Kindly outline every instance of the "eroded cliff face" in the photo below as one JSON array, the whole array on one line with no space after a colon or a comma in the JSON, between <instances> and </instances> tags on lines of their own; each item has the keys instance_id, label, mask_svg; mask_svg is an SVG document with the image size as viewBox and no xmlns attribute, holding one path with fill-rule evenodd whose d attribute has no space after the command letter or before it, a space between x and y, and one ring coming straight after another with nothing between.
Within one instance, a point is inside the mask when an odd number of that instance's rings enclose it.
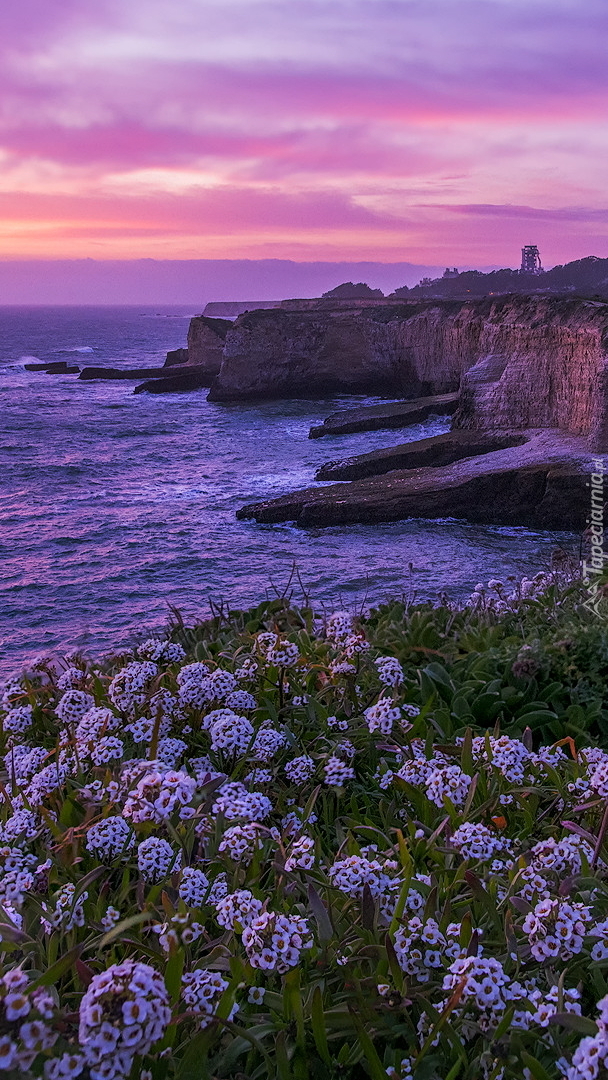
<instances>
[{"instance_id":1,"label":"eroded cliff face","mask_svg":"<svg viewBox=\"0 0 608 1080\"><path fill-rule=\"evenodd\" d=\"M218 376L223 358L223 351L227 334L232 325L230 320L211 318L201 315L191 318L188 333L187 358L188 364L200 367L204 373L211 377Z\"/></svg>"},{"instance_id":2,"label":"eroded cliff face","mask_svg":"<svg viewBox=\"0 0 608 1080\"><path fill-rule=\"evenodd\" d=\"M606 434L606 377L608 354L608 305L589 301L548 298L516 298L500 306L485 319L479 345L479 359L463 375L459 408L455 417L455 426L478 429L552 427L574 434L589 435L596 443L597 449L602 449Z\"/></svg>"},{"instance_id":3,"label":"eroded cliff face","mask_svg":"<svg viewBox=\"0 0 608 1080\"><path fill-rule=\"evenodd\" d=\"M452 339L454 335L453 320L463 304L432 305L418 304L329 309L256 311L239 317L227 334L221 370L209 396L212 400L321 394L332 392L383 392L411 397L452 391L458 388L462 366L462 355Z\"/></svg>"},{"instance_id":4,"label":"eroded cliff face","mask_svg":"<svg viewBox=\"0 0 608 1080\"><path fill-rule=\"evenodd\" d=\"M211 400L307 395L332 392L385 392L406 397L445 393L461 388L461 402L454 421L457 427L485 430L551 427L590 436L598 450L605 449L608 436L608 304L559 298L510 296L469 302L449 301L415 302L354 308L256 311L240 316L227 332L219 374L210 391Z\"/></svg>"}]
</instances>

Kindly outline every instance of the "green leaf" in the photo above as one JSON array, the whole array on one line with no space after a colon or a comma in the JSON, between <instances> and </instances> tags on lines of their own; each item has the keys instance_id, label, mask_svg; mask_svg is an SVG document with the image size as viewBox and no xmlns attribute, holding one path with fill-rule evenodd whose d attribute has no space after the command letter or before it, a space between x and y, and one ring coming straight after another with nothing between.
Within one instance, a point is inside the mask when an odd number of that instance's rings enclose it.
<instances>
[{"instance_id":1,"label":"green leaf","mask_svg":"<svg viewBox=\"0 0 608 1080\"><path fill-rule=\"evenodd\" d=\"M314 990L312 998L311 1011L311 1019L313 1036L316 1048L322 1060L330 1067L332 1062L329 1051L324 1016L323 999L320 987L317 985Z\"/></svg>"},{"instance_id":2,"label":"green leaf","mask_svg":"<svg viewBox=\"0 0 608 1080\"><path fill-rule=\"evenodd\" d=\"M179 948L170 957L165 966L164 980L167 991L172 1004L176 1003L179 997L182 985L182 976L184 967L185 957L184 948Z\"/></svg>"},{"instance_id":3,"label":"green leaf","mask_svg":"<svg viewBox=\"0 0 608 1080\"><path fill-rule=\"evenodd\" d=\"M153 920L155 915L151 912L147 911L123 919L97 941L97 947L101 949L116 940L126 930L136 925Z\"/></svg>"},{"instance_id":4,"label":"green leaf","mask_svg":"<svg viewBox=\"0 0 608 1080\"><path fill-rule=\"evenodd\" d=\"M286 1040L286 1032L283 1030L278 1033L275 1042L275 1057L278 1076L279 1080L292 1080L292 1076L291 1072Z\"/></svg>"},{"instance_id":5,"label":"green leaf","mask_svg":"<svg viewBox=\"0 0 608 1080\"><path fill-rule=\"evenodd\" d=\"M598 1029L597 1024L589 1018L568 1012L560 1012L551 1016L549 1020L550 1024L557 1025L577 1032L585 1036L593 1036L597 1035Z\"/></svg>"},{"instance_id":6,"label":"green leaf","mask_svg":"<svg viewBox=\"0 0 608 1080\"><path fill-rule=\"evenodd\" d=\"M82 952L84 948L84 943L80 943L65 953L42 974L29 985L28 989L32 990L40 986L51 986L58 982L62 975L73 967Z\"/></svg>"},{"instance_id":7,"label":"green leaf","mask_svg":"<svg viewBox=\"0 0 608 1080\"><path fill-rule=\"evenodd\" d=\"M319 894L311 883L308 884L308 899L310 907L318 927L319 940L323 945L331 940L334 935L334 930L327 910Z\"/></svg>"},{"instance_id":8,"label":"green leaf","mask_svg":"<svg viewBox=\"0 0 608 1080\"><path fill-rule=\"evenodd\" d=\"M200 1031L189 1040L188 1047L186 1052L176 1071L176 1080L209 1080L209 1071L207 1063L207 1053L211 1033L209 1027L203 1031Z\"/></svg>"},{"instance_id":9,"label":"green leaf","mask_svg":"<svg viewBox=\"0 0 608 1080\"><path fill-rule=\"evenodd\" d=\"M527 1067L535 1080L554 1080L547 1072L537 1059L522 1049L521 1054L522 1061Z\"/></svg>"},{"instance_id":10,"label":"green leaf","mask_svg":"<svg viewBox=\"0 0 608 1080\"><path fill-rule=\"evenodd\" d=\"M355 1027L357 1030L360 1045L373 1080L386 1080L386 1072L371 1039L366 1030L360 1018L353 1008L349 1006L349 1010Z\"/></svg>"}]
</instances>

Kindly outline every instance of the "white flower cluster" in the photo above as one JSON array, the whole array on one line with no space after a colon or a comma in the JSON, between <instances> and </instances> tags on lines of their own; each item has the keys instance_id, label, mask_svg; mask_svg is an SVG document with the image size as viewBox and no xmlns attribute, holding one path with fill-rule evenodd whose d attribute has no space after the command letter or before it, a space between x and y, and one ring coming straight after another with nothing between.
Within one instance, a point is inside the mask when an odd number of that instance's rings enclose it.
<instances>
[{"instance_id":1,"label":"white flower cluster","mask_svg":"<svg viewBox=\"0 0 608 1080\"><path fill-rule=\"evenodd\" d=\"M55 1013L55 1002L46 989L42 988L28 990L28 976L21 968L17 967L6 972L0 979L0 1071L11 1072L13 1076L23 1072L28 1072L39 1052L51 1049L57 1040L59 1034L50 1023Z\"/></svg>"},{"instance_id":2,"label":"white flower cluster","mask_svg":"<svg viewBox=\"0 0 608 1080\"><path fill-rule=\"evenodd\" d=\"M205 932L202 924L192 919L190 913L175 913L168 922L152 924L150 929L158 935L160 945L167 958L174 947L186 946L197 940Z\"/></svg>"},{"instance_id":3,"label":"white flower cluster","mask_svg":"<svg viewBox=\"0 0 608 1080\"><path fill-rule=\"evenodd\" d=\"M154 884L163 880L168 874L179 870L181 862L181 853L177 851L164 839L160 837L152 836L138 843L137 852L138 866L141 876L147 883Z\"/></svg>"},{"instance_id":4,"label":"white flower cluster","mask_svg":"<svg viewBox=\"0 0 608 1080\"><path fill-rule=\"evenodd\" d=\"M325 630L326 636L329 641L340 644L347 640L353 634L354 622L353 616L349 613L344 611L339 611L333 613L327 620Z\"/></svg>"},{"instance_id":5,"label":"white flower cluster","mask_svg":"<svg viewBox=\"0 0 608 1080\"><path fill-rule=\"evenodd\" d=\"M125 748L123 743L117 736L108 735L102 737L92 746L90 754L93 764L99 766L122 759Z\"/></svg>"},{"instance_id":6,"label":"white flower cluster","mask_svg":"<svg viewBox=\"0 0 608 1080\"><path fill-rule=\"evenodd\" d=\"M241 861L246 865L251 861L256 849L262 848L262 841L259 834L260 827L255 823L249 823L242 826L238 825L227 829L224 833L218 849L220 853L226 851L231 859L235 861Z\"/></svg>"},{"instance_id":7,"label":"white flower cluster","mask_svg":"<svg viewBox=\"0 0 608 1080\"><path fill-rule=\"evenodd\" d=\"M234 930L237 923L242 928L250 924L261 912L263 908L263 903L248 890L239 890L234 893L228 894L216 903L216 917L219 925L227 929Z\"/></svg>"},{"instance_id":8,"label":"white flower cluster","mask_svg":"<svg viewBox=\"0 0 608 1080\"><path fill-rule=\"evenodd\" d=\"M191 972L185 973L182 978L182 988L181 997L189 1012L193 1013L199 1019L199 1027L203 1029L208 1026L214 1015L218 1000L230 984L219 973L197 969ZM235 1003L228 1016L228 1021L233 1018L238 1008Z\"/></svg>"},{"instance_id":9,"label":"white flower cluster","mask_svg":"<svg viewBox=\"0 0 608 1080\"><path fill-rule=\"evenodd\" d=\"M566 961L581 951L588 924L593 921L590 908L582 903L572 903L566 899L544 898L537 903L531 912L526 915L522 928L524 933L528 935L532 954L536 960L542 961L546 959L558 957Z\"/></svg>"},{"instance_id":10,"label":"white flower cluster","mask_svg":"<svg viewBox=\"0 0 608 1080\"><path fill-rule=\"evenodd\" d=\"M135 842L134 834L128 822L121 816L115 815L106 818L89 828L86 838L86 849L102 862L107 861L111 862L120 857L128 857Z\"/></svg>"},{"instance_id":11,"label":"white flower cluster","mask_svg":"<svg viewBox=\"0 0 608 1080\"><path fill-rule=\"evenodd\" d=\"M156 663L172 663L179 662L185 658L185 652L182 646L176 643L161 639L150 638L137 647L137 653L143 660L147 660Z\"/></svg>"},{"instance_id":12,"label":"white flower cluster","mask_svg":"<svg viewBox=\"0 0 608 1080\"><path fill-rule=\"evenodd\" d=\"M36 872L40 869L37 857L33 854L23 850L19 847L7 845L3 845L0 849L0 901L3 905L7 902L18 909L24 904L25 896L34 888Z\"/></svg>"},{"instance_id":13,"label":"white flower cluster","mask_svg":"<svg viewBox=\"0 0 608 1080\"><path fill-rule=\"evenodd\" d=\"M94 707L95 703L93 697L85 692L77 689L70 689L65 692L56 706L55 711L58 718L66 725L75 725L90 708Z\"/></svg>"},{"instance_id":14,"label":"white flower cluster","mask_svg":"<svg viewBox=\"0 0 608 1080\"><path fill-rule=\"evenodd\" d=\"M390 698L386 697L381 697L378 702L365 710L364 714L370 734L378 729L382 734L387 735L391 734L395 722L400 720L402 715L400 707L394 704Z\"/></svg>"},{"instance_id":15,"label":"white flower cluster","mask_svg":"<svg viewBox=\"0 0 608 1080\"><path fill-rule=\"evenodd\" d=\"M283 973L299 964L302 951L312 947L313 941L312 935L305 919L297 915L286 915L265 911L256 916L243 930L242 939L250 964L255 968Z\"/></svg>"},{"instance_id":16,"label":"white flower cluster","mask_svg":"<svg viewBox=\"0 0 608 1080\"><path fill-rule=\"evenodd\" d=\"M396 687L402 685L405 679L404 671L401 664L395 657L383 656L374 661L380 680L385 686L392 687Z\"/></svg>"},{"instance_id":17,"label":"white flower cluster","mask_svg":"<svg viewBox=\"0 0 608 1080\"><path fill-rule=\"evenodd\" d=\"M295 841L290 850L289 855L285 863L285 871L290 872L296 869L311 869L315 863L315 858L314 853L315 843L314 838L304 835Z\"/></svg>"},{"instance_id":18,"label":"white flower cluster","mask_svg":"<svg viewBox=\"0 0 608 1080\"><path fill-rule=\"evenodd\" d=\"M81 759L88 757L99 740L107 734L114 732L121 726L121 721L110 709L103 707L92 707L83 714L76 727L75 734L78 755Z\"/></svg>"},{"instance_id":19,"label":"white flower cluster","mask_svg":"<svg viewBox=\"0 0 608 1080\"><path fill-rule=\"evenodd\" d=\"M286 667L290 667L296 664L301 656L297 644L281 638L279 635L269 632L257 634L256 643L259 650L269 665Z\"/></svg>"},{"instance_id":20,"label":"white flower cluster","mask_svg":"<svg viewBox=\"0 0 608 1080\"><path fill-rule=\"evenodd\" d=\"M385 918L390 918L393 912L401 880L396 876L398 865L392 861L381 862L376 859L370 859L363 855L352 855L334 863L329 870L329 877L332 884L347 895L358 899L362 897L365 885L369 888L372 897L379 899L381 910Z\"/></svg>"},{"instance_id":21,"label":"white flower cluster","mask_svg":"<svg viewBox=\"0 0 608 1080\"><path fill-rule=\"evenodd\" d=\"M237 715L228 709L217 710L222 714L215 718L209 729L211 740L211 749L232 752L238 755L243 755L251 743L254 733L253 726L246 717Z\"/></svg>"},{"instance_id":22,"label":"white flower cluster","mask_svg":"<svg viewBox=\"0 0 608 1080\"><path fill-rule=\"evenodd\" d=\"M263 724L256 734L252 747L252 754L255 759L262 762L270 762L276 754L286 743L286 737L284 733L274 728L268 724Z\"/></svg>"},{"instance_id":23,"label":"white flower cluster","mask_svg":"<svg viewBox=\"0 0 608 1080\"><path fill-rule=\"evenodd\" d=\"M270 799L261 792L249 792L241 782L228 782L219 789L219 795L212 807L212 813L216 815L221 813L228 820L235 820L239 819L251 822L260 822L269 816L273 808Z\"/></svg>"},{"instance_id":24,"label":"white flower cluster","mask_svg":"<svg viewBox=\"0 0 608 1080\"><path fill-rule=\"evenodd\" d=\"M459 938L462 925L458 923L449 924L444 935L434 917L424 921L417 916L413 916L397 930L394 940L395 951L399 964L403 971L421 983L429 982L433 969L447 968L451 962L462 954Z\"/></svg>"},{"instance_id":25,"label":"white flower cluster","mask_svg":"<svg viewBox=\"0 0 608 1080\"><path fill-rule=\"evenodd\" d=\"M70 931L75 927L82 927L85 923L84 905L88 897L88 892L84 891L76 897L76 886L72 883L66 883L54 895L55 904L54 909L50 909L47 904L41 904L45 914L41 921L45 934L50 934L55 929L60 929L64 932Z\"/></svg>"},{"instance_id":26,"label":"white flower cluster","mask_svg":"<svg viewBox=\"0 0 608 1080\"><path fill-rule=\"evenodd\" d=\"M465 822L455 830L450 839L450 844L458 850L464 858L482 861L488 861L498 856L510 853L510 846L500 837L492 833L490 829L480 823Z\"/></svg>"},{"instance_id":27,"label":"white flower cluster","mask_svg":"<svg viewBox=\"0 0 608 1080\"><path fill-rule=\"evenodd\" d=\"M129 959L119 964L112 965L105 971L94 975L81 1001L79 1016L79 1042L92 1080L121 1080L129 1074L136 1055L144 1055L162 1038L171 1019L168 996L162 976L148 964Z\"/></svg>"},{"instance_id":28,"label":"white flower cluster","mask_svg":"<svg viewBox=\"0 0 608 1080\"><path fill-rule=\"evenodd\" d=\"M608 1069L608 994L597 1003L598 1016L596 1021L598 1030L596 1035L583 1037L573 1055L571 1065L565 1072L566 1080L595 1080L600 1074L600 1070Z\"/></svg>"},{"instance_id":29,"label":"white flower cluster","mask_svg":"<svg viewBox=\"0 0 608 1080\"><path fill-rule=\"evenodd\" d=\"M257 708L257 702L253 695L248 692L241 689L234 690L226 696L225 703L226 707L234 711L241 710L252 710Z\"/></svg>"},{"instance_id":30,"label":"white flower cluster","mask_svg":"<svg viewBox=\"0 0 608 1080\"><path fill-rule=\"evenodd\" d=\"M0 824L0 842L4 845L10 845L16 842L20 844L35 838L41 829L41 822L33 811L24 809L17 809L13 814L9 816L4 824Z\"/></svg>"},{"instance_id":31,"label":"white flower cluster","mask_svg":"<svg viewBox=\"0 0 608 1080\"><path fill-rule=\"evenodd\" d=\"M449 798L454 806L459 807L465 803L472 778L457 765L446 765L436 769L431 773L426 782L426 791L428 799L439 807L443 807L445 798Z\"/></svg>"},{"instance_id":32,"label":"white flower cluster","mask_svg":"<svg viewBox=\"0 0 608 1080\"><path fill-rule=\"evenodd\" d=\"M288 779L297 786L300 786L307 782L314 774L316 766L314 760L307 755L301 755L288 762L284 767L284 771Z\"/></svg>"},{"instance_id":33,"label":"white flower cluster","mask_svg":"<svg viewBox=\"0 0 608 1080\"><path fill-rule=\"evenodd\" d=\"M460 999L457 1008L472 1004L476 1009L475 1021L486 1030L498 1022L511 999L508 989L511 982L502 965L496 958L479 956L461 956L450 965L449 972L444 978L443 989L452 992L458 988Z\"/></svg>"},{"instance_id":34,"label":"white flower cluster","mask_svg":"<svg viewBox=\"0 0 608 1080\"><path fill-rule=\"evenodd\" d=\"M79 688L81 689L87 678L87 674L83 669L73 666L68 666L57 680L56 684L58 689L62 691Z\"/></svg>"},{"instance_id":35,"label":"white flower cluster","mask_svg":"<svg viewBox=\"0 0 608 1080\"><path fill-rule=\"evenodd\" d=\"M346 780L355 779L355 770L341 761L336 755L329 757L324 767L324 778L325 782L328 786L339 787L343 786Z\"/></svg>"},{"instance_id":36,"label":"white flower cluster","mask_svg":"<svg viewBox=\"0 0 608 1080\"><path fill-rule=\"evenodd\" d=\"M2 724L4 731L13 734L20 734L31 728L33 717L32 705L15 706L5 714Z\"/></svg>"},{"instance_id":37,"label":"white flower cluster","mask_svg":"<svg viewBox=\"0 0 608 1080\"><path fill-rule=\"evenodd\" d=\"M141 706L146 701L146 693L150 683L158 673L157 665L150 661L133 661L115 675L110 684L108 691L108 696L116 708L125 713L129 714L133 712L137 706Z\"/></svg>"},{"instance_id":38,"label":"white flower cluster","mask_svg":"<svg viewBox=\"0 0 608 1080\"><path fill-rule=\"evenodd\" d=\"M181 811L191 803L197 788L196 780L184 772L168 770L162 773L156 770L147 772L141 777L132 793L126 799L123 810L124 816L136 823L147 821L164 822L176 811Z\"/></svg>"},{"instance_id":39,"label":"white flower cluster","mask_svg":"<svg viewBox=\"0 0 608 1080\"><path fill-rule=\"evenodd\" d=\"M200 868L189 867L185 867L181 872L180 882L178 892L180 897L188 906L197 907L201 907L205 901L206 895L209 889L209 880Z\"/></svg>"}]
</instances>

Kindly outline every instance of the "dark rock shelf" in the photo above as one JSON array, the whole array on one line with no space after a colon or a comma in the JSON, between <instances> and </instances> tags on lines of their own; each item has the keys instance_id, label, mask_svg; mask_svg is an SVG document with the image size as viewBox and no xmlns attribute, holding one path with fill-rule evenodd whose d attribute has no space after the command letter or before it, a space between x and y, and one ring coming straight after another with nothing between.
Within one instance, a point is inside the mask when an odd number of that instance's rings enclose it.
<instances>
[{"instance_id":1,"label":"dark rock shelf","mask_svg":"<svg viewBox=\"0 0 608 1080\"><path fill-rule=\"evenodd\" d=\"M514 434L494 435L465 430L457 430L418 441L404 443L336 461L327 462L318 469L314 479L321 481L338 480L354 480L384 474L396 470L430 467L442 467L464 458L478 456L492 451L523 444L526 440L525 436Z\"/></svg>"},{"instance_id":2,"label":"dark rock shelf","mask_svg":"<svg viewBox=\"0 0 608 1080\"><path fill-rule=\"evenodd\" d=\"M332 414L321 424L310 429L309 438L319 438L324 436L387 429L398 429L423 421L433 414L441 415L454 413L458 405L459 396L457 392L410 400L392 401L382 405L364 406L354 409L345 410Z\"/></svg>"}]
</instances>

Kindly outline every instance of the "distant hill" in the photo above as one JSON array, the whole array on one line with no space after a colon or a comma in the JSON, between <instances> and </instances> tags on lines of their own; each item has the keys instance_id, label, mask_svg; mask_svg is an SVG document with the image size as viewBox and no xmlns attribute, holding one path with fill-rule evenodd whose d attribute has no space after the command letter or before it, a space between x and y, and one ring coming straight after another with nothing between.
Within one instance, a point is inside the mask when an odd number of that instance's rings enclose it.
<instances>
[{"instance_id":1,"label":"distant hill","mask_svg":"<svg viewBox=\"0 0 608 1080\"><path fill-rule=\"evenodd\" d=\"M415 287L401 286L390 295L396 297L458 298L513 293L541 293L571 295L608 300L608 259L590 256L535 274L509 269L500 269L487 273L471 270L460 273L448 272L442 277L433 279L425 278Z\"/></svg>"},{"instance_id":2,"label":"distant hill","mask_svg":"<svg viewBox=\"0 0 608 1080\"><path fill-rule=\"evenodd\" d=\"M350 281L341 284L333 289L323 293L323 298L351 299L382 298L384 294L381 289L373 289L365 283L361 282L355 284Z\"/></svg>"}]
</instances>

